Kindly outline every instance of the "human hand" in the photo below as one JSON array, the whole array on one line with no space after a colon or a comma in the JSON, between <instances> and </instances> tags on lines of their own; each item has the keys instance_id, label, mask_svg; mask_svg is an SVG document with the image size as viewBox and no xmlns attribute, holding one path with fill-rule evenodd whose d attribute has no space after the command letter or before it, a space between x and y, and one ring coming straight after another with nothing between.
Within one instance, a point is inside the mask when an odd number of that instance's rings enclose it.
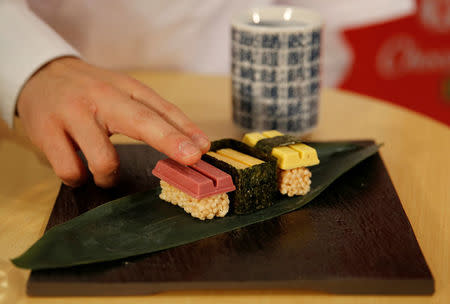
<instances>
[{"instance_id":1,"label":"human hand","mask_svg":"<svg viewBox=\"0 0 450 304\"><path fill-rule=\"evenodd\" d=\"M75 58L65 57L50 62L29 79L20 93L17 104L17 110L29 138L46 156L56 174L65 184L76 187L82 184L87 176L87 171L76 151L78 147L84 153L96 184L102 187L112 186L116 181L119 158L109 138L113 134L120 133L144 142L177 161L187 165L195 163L209 149L210 143L205 134L175 106L161 97L151 89L131 77L95 67Z\"/></svg>"}]
</instances>

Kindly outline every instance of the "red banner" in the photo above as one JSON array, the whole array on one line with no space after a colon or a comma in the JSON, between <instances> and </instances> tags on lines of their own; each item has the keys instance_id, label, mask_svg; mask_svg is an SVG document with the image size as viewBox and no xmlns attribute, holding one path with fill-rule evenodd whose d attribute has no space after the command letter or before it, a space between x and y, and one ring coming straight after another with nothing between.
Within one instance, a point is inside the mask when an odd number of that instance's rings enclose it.
<instances>
[{"instance_id":1,"label":"red banner","mask_svg":"<svg viewBox=\"0 0 450 304\"><path fill-rule=\"evenodd\" d=\"M450 0L417 0L417 10L415 14L380 24L346 30L343 34L353 51L353 64L340 86L340 88L354 91L379 98L405 107L429 116L450 126Z\"/></svg>"}]
</instances>

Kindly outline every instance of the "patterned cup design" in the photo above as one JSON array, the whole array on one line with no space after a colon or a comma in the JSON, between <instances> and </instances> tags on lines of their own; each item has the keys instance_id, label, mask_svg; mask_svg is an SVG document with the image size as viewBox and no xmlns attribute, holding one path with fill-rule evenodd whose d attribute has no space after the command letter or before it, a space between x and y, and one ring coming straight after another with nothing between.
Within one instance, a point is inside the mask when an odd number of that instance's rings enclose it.
<instances>
[{"instance_id":1,"label":"patterned cup design","mask_svg":"<svg viewBox=\"0 0 450 304\"><path fill-rule=\"evenodd\" d=\"M284 27L277 28L271 27L267 32L255 25L253 31L251 26L242 27L238 24L233 23L232 30L232 87L233 119L236 124L247 130L277 129L289 133L306 133L318 125L318 109L320 85L320 62L321 30L320 26L307 29L301 27L297 30Z\"/></svg>"}]
</instances>

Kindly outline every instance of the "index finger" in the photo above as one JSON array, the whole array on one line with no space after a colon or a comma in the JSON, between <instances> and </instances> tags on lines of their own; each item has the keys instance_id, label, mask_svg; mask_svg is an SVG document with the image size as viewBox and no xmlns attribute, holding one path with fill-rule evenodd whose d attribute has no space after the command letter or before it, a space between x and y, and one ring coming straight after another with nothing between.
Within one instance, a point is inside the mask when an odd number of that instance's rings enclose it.
<instances>
[{"instance_id":1,"label":"index finger","mask_svg":"<svg viewBox=\"0 0 450 304\"><path fill-rule=\"evenodd\" d=\"M163 98L152 89L140 82L130 77L126 77L123 79L118 79L114 83L131 96L131 98L137 100L150 108L178 130L193 140L203 153L206 153L210 147L210 141L204 132L193 122L176 106Z\"/></svg>"},{"instance_id":2,"label":"index finger","mask_svg":"<svg viewBox=\"0 0 450 304\"><path fill-rule=\"evenodd\" d=\"M166 121L157 113L145 105L126 96L118 91L112 94L97 96L98 112L107 129L112 133L118 133L126 135L135 139L143 141L173 159L183 164L189 165L198 161L201 156L201 151L191 139Z\"/></svg>"}]
</instances>

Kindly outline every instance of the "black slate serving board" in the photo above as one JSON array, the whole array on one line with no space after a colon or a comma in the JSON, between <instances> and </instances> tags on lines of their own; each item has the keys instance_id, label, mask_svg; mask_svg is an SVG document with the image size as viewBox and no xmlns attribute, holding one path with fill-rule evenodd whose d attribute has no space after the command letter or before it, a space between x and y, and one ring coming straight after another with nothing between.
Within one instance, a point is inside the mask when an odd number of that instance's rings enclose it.
<instances>
[{"instance_id":1,"label":"black slate serving board","mask_svg":"<svg viewBox=\"0 0 450 304\"><path fill-rule=\"evenodd\" d=\"M275 219L185 245L155 253L117 261L60 269L32 271L27 286L28 295L36 296L129 295L147 294L169 290L192 289L297 289L342 294L432 294L434 290L434 281L381 158L377 153L341 177L312 202L303 208ZM121 180L116 188L105 190L96 187L92 181L77 190L62 185L47 226L47 230L103 203L125 195L158 186L159 180L151 175L152 168L163 155L144 145L118 145L118 150L121 160Z\"/></svg>"}]
</instances>

